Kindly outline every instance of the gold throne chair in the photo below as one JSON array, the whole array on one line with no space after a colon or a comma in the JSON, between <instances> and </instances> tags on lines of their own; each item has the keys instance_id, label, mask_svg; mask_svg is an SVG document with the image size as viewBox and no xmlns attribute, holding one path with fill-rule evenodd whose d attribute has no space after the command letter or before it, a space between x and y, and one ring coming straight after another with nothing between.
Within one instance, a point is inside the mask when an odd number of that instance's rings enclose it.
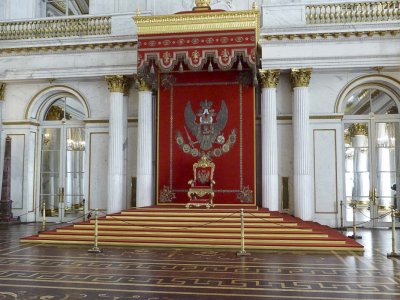
<instances>
[{"instance_id":1,"label":"gold throne chair","mask_svg":"<svg viewBox=\"0 0 400 300\"><path fill-rule=\"evenodd\" d=\"M186 205L186 208L195 207L205 206L209 208L214 206L213 201L214 195L213 186L215 182L213 178L214 174L215 166L214 162L212 162L210 158L206 156L202 156L199 160L193 164L193 179L189 180L188 184L190 185L188 192L189 201Z\"/></svg>"}]
</instances>

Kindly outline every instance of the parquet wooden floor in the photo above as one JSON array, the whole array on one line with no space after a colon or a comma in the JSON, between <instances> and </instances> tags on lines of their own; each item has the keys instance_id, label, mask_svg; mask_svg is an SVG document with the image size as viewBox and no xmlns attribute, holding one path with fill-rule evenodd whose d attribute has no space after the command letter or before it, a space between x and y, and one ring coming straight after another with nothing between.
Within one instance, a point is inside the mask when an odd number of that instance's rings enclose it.
<instances>
[{"instance_id":1,"label":"parquet wooden floor","mask_svg":"<svg viewBox=\"0 0 400 300\"><path fill-rule=\"evenodd\" d=\"M360 230L358 233L364 238L360 241L365 247L365 253L339 252L270 251L258 252L251 251L251 256L237 257L234 250L225 251L209 249L167 249L106 247L101 254L89 254L87 246L73 246L30 244L20 244L19 238L36 233L40 226L34 224L22 224L20 225L0 225L0 299L48 300L53 299L104 299L177 300L216 299L227 300L246 299L400 299L400 259L386 257L386 253L391 251L391 233L389 229Z\"/></svg>"}]
</instances>

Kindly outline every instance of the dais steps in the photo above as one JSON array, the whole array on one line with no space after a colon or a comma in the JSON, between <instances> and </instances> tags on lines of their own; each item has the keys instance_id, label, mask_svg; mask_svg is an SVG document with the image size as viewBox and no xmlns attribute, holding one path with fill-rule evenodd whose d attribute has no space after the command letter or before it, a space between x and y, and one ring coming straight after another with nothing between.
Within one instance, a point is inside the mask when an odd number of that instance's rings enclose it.
<instances>
[{"instance_id":1,"label":"dais steps","mask_svg":"<svg viewBox=\"0 0 400 300\"><path fill-rule=\"evenodd\" d=\"M109 214L98 219L98 246L170 247L189 248L240 249L241 239L240 208L194 209L156 206L142 209L130 209L117 214ZM286 214L257 208L244 208L245 244L247 249L269 250L274 249L299 250L340 250L363 251L363 247L354 241L342 235L335 230L314 222L306 222ZM92 245L94 241L95 220L92 220L75 224L44 232L34 236L22 238L20 242L33 243L64 244L81 244Z\"/></svg>"}]
</instances>

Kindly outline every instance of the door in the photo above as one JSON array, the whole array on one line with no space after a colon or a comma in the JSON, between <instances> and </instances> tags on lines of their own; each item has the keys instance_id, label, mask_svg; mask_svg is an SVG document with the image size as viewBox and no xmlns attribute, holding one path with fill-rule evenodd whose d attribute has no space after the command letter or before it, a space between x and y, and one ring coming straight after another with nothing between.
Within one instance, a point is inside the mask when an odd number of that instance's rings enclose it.
<instances>
[{"instance_id":1,"label":"door","mask_svg":"<svg viewBox=\"0 0 400 300\"><path fill-rule=\"evenodd\" d=\"M45 204L46 216L49 221L58 222L69 221L80 218L83 214L85 202L84 199L84 176L85 154L85 130L81 127L59 126L57 127L43 127L41 134L41 151L40 174L40 193L39 197L41 205L40 210L41 217L43 209L42 205Z\"/></svg>"},{"instance_id":2,"label":"door","mask_svg":"<svg viewBox=\"0 0 400 300\"><path fill-rule=\"evenodd\" d=\"M353 211L350 205L351 202L356 203L356 223L366 227L374 227L387 226L391 220L390 212L392 207L398 204L395 188L397 182L399 178L399 168L398 163L399 157L399 144L400 140L399 133L399 121L392 116L388 115L376 116L372 114L368 119L362 118L345 121L344 125L345 145L345 171L346 221L353 222Z\"/></svg>"}]
</instances>

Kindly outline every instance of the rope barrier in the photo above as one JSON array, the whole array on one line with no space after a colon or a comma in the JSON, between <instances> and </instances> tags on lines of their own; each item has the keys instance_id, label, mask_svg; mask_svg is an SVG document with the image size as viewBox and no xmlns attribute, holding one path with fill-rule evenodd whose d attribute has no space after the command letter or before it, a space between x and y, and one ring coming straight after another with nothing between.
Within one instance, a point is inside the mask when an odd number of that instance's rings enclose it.
<instances>
[{"instance_id":1,"label":"rope barrier","mask_svg":"<svg viewBox=\"0 0 400 300\"><path fill-rule=\"evenodd\" d=\"M208 222L198 225L183 227L178 227L176 228L183 229L188 229L195 228L204 227L210 224L220 222L220 221L232 216L233 215L239 212L234 212L230 214L219 219ZM108 217L119 221L129 225L138 227L142 228L151 229L155 229L155 230L159 229L158 227L154 227L138 225L133 223L127 222L129 221L122 220L118 218L113 217L108 215ZM107 216L107 214L104 215Z\"/></svg>"}]
</instances>

